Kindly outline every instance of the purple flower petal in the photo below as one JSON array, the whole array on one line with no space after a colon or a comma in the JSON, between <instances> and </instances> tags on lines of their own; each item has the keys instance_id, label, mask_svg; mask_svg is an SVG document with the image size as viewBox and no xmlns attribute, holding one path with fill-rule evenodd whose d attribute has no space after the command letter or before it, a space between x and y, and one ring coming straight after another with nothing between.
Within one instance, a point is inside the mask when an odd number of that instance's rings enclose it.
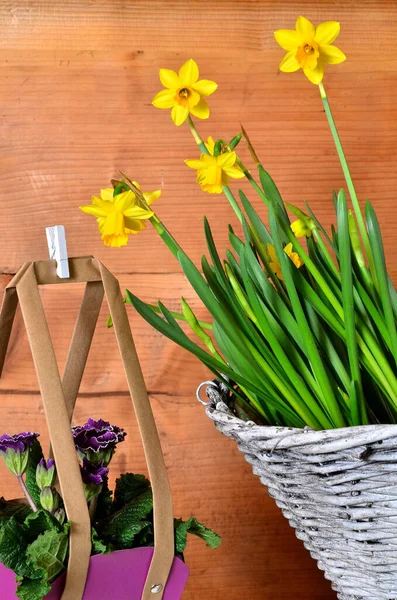
<instances>
[{"instance_id":1,"label":"purple flower petal","mask_svg":"<svg viewBox=\"0 0 397 600\"><path fill-rule=\"evenodd\" d=\"M97 452L104 450L113 449L119 442L123 441L126 434L124 430L116 426L110 425L110 423L103 420L96 420L89 418L86 424L82 426L76 426L72 428L72 431L76 448L81 452L84 453L88 451Z\"/></svg>"},{"instance_id":2,"label":"purple flower petal","mask_svg":"<svg viewBox=\"0 0 397 600\"><path fill-rule=\"evenodd\" d=\"M7 434L0 436L0 452L7 454L7 449L11 449L17 452L24 452L31 447L39 435L38 433L28 432L23 432L11 436Z\"/></svg>"},{"instance_id":3,"label":"purple flower petal","mask_svg":"<svg viewBox=\"0 0 397 600\"><path fill-rule=\"evenodd\" d=\"M98 486L103 484L107 477L109 470L101 465L96 465L84 458L83 461L83 466L81 467L81 471L83 482L87 485L94 485Z\"/></svg>"}]
</instances>

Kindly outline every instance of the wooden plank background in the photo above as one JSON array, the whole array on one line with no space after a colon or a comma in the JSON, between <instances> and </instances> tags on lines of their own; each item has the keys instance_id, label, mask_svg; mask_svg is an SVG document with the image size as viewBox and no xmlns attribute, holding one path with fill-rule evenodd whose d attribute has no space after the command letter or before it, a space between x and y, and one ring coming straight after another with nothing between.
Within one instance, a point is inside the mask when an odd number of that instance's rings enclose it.
<instances>
[{"instance_id":1,"label":"wooden plank background","mask_svg":"<svg viewBox=\"0 0 397 600\"><path fill-rule=\"evenodd\" d=\"M121 168L139 181L144 189L164 189L156 209L195 262L204 251L203 214L207 214L221 249L227 245L227 223L237 223L224 197L201 194L183 160L198 154L186 127L175 128L167 111L154 110L150 101L159 88L158 67L178 68L188 57L197 59L203 77L218 81L220 89L210 98L211 120L198 123L203 136L231 138L243 122L286 200L299 205L306 199L326 223L332 222L331 190L344 184L317 90L301 74L279 75L277 66L283 54L272 39L275 28L291 28L300 12L315 22L341 20L342 32L338 42L349 58L344 64L327 69L326 85L361 200L370 198L376 206L383 230L391 275L397 280L396 216L396 170L397 4L391 0L275 1L89 0L14 0L0 2L0 109L1 188L0 221L0 281L2 289L24 261L46 257L45 226L60 223L66 225L70 255L96 254L120 279L121 283L149 302L159 298L175 310L183 294L201 316L205 314L168 251L150 228L123 249L104 248L97 234L94 221L76 208L85 203ZM336 597L232 442L218 434L195 399L195 386L209 374L195 359L160 336L130 311L132 325L173 485L176 514L187 518L192 513L223 535L223 546L215 553L193 539L185 555L192 570L184 599L279 599L322 600ZM113 334L105 328L106 310L102 310L74 421L81 422L90 415L110 419L128 429L128 441L114 459L112 477L125 470L146 471ZM4 376L0 383L0 431L39 430L45 443L48 438L32 363L22 323L18 316ZM82 288L65 285L60 289L43 289L43 297L61 369L64 363ZM0 463L1 495L18 495L18 488Z\"/></svg>"}]
</instances>

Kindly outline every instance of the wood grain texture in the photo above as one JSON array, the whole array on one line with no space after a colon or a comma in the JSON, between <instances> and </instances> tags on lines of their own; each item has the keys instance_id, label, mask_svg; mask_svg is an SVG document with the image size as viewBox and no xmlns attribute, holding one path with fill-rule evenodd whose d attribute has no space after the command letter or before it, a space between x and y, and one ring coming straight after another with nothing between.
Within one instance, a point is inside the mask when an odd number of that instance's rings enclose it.
<instances>
[{"instance_id":1,"label":"wood grain texture","mask_svg":"<svg viewBox=\"0 0 397 600\"><path fill-rule=\"evenodd\" d=\"M175 311L183 294L202 317L206 314L181 274L177 263L151 229L132 239L127 249L105 249L97 234L94 221L77 210L122 168L148 189L163 188L156 209L194 261L204 252L203 214L207 215L221 249L227 245L227 223L237 223L224 197L201 194L183 160L198 155L187 129L174 127L167 111L154 110L150 101L159 88L158 67L178 68L187 58L195 57L203 77L216 80L220 89L210 98L211 120L198 123L203 136L231 138L243 123L286 201L300 205L305 199L327 225L333 221L331 192L344 184L317 90L299 73L290 76L277 73L282 54L272 38L274 29L291 27L300 12L315 22L337 19L343 27L338 43L349 58L344 64L327 69L326 86L360 199L373 201L381 221L390 271L397 282L397 249L395 241L397 175L396 170L397 4L392 0L331 1L231 0L206 1L158 0L67 0L58 3L47 0L0 1L0 67L0 148L1 156L0 283L1 289L24 261L46 257L45 226L61 223L67 228L69 255L96 254L120 279L121 283L149 302L159 298ZM223 535L223 545L215 554L193 539L186 554L192 572L184 599L276 599L324 600L335 596L234 445L216 432L194 399L195 385L209 376L204 366L155 332L130 310L132 326L163 443L174 492L176 515L196 515ZM113 334L104 327L107 311L103 309L90 355L75 418L79 423L92 414L124 423L130 438L115 459L112 476L123 470L145 471L144 462ZM18 315L4 375L0 382L0 430L38 429L47 438L34 371L21 319ZM63 367L82 288L65 285L60 289L43 288L43 298L59 362ZM1 495L19 493L0 463Z\"/></svg>"}]
</instances>

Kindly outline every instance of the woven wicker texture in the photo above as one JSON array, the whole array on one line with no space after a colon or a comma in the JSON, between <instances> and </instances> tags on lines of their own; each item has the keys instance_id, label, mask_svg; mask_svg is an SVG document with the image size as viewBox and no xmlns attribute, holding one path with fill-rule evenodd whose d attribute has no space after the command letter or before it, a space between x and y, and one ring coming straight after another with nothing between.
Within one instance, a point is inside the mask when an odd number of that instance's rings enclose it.
<instances>
[{"instance_id":1,"label":"woven wicker texture","mask_svg":"<svg viewBox=\"0 0 397 600\"><path fill-rule=\"evenodd\" d=\"M304 544L332 584L340 600L397 600L397 425L378 425L321 431L278 427L259 426L236 417L225 402L223 390L211 384L206 390L209 401L205 410L220 431L237 442L239 448L279 507Z\"/></svg>"}]
</instances>

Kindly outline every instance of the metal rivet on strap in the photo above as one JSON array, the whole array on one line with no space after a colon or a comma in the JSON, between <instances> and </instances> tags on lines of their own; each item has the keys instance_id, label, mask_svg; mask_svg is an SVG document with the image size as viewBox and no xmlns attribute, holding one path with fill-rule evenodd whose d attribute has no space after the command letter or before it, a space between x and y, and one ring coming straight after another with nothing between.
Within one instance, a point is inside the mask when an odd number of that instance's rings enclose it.
<instances>
[{"instance_id":1,"label":"metal rivet on strap","mask_svg":"<svg viewBox=\"0 0 397 600\"><path fill-rule=\"evenodd\" d=\"M156 594L160 593L163 589L163 585L161 584L156 584L151 587L151 593Z\"/></svg>"}]
</instances>

